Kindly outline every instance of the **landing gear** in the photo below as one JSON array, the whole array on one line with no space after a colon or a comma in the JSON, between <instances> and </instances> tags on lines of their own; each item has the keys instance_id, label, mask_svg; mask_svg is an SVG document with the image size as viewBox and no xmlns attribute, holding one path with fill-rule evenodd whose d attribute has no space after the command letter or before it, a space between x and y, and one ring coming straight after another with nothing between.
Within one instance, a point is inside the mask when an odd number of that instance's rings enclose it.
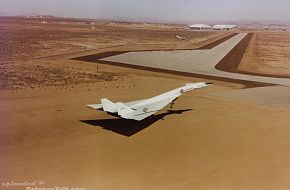
<instances>
[{"instance_id":1,"label":"landing gear","mask_svg":"<svg viewBox=\"0 0 290 190\"><path fill-rule=\"evenodd\" d=\"M173 105L174 105L176 100L178 99L176 97L170 104L170 109L173 109Z\"/></svg>"}]
</instances>

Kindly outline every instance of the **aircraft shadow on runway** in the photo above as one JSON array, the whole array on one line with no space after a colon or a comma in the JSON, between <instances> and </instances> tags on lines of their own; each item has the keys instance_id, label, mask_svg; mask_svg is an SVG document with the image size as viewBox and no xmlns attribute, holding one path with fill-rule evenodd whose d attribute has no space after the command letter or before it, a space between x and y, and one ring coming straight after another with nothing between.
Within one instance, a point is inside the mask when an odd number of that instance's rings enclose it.
<instances>
[{"instance_id":1,"label":"aircraft shadow on runway","mask_svg":"<svg viewBox=\"0 0 290 190\"><path fill-rule=\"evenodd\" d=\"M110 119L90 120L81 120L81 122L91 125L95 126L100 127L103 129L111 131L115 133L129 137L139 132L148 127L157 121L169 115L180 114L184 113L185 112L193 110L191 109L185 109L183 110L169 110L168 109L166 113L157 114L145 119L145 120L140 121L128 120L120 118L114 119Z\"/></svg>"}]
</instances>

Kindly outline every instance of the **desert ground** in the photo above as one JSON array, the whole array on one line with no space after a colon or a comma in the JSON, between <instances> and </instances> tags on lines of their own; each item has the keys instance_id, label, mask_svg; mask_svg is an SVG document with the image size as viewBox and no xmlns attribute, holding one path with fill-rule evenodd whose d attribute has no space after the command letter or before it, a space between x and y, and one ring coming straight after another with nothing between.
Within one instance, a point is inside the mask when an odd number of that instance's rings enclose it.
<instances>
[{"instance_id":1,"label":"desert ground","mask_svg":"<svg viewBox=\"0 0 290 190\"><path fill-rule=\"evenodd\" d=\"M290 34L289 32L277 33L279 32L274 33L268 32L270 33L264 33L256 33L251 40L251 42L239 67L240 70L254 72L263 74L278 75L282 76L289 77L290 69L289 58L290 60L289 50Z\"/></svg>"},{"instance_id":2,"label":"desert ground","mask_svg":"<svg viewBox=\"0 0 290 190\"><path fill-rule=\"evenodd\" d=\"M18 19L0 18L0 25L0 78L0 130L0 169L1 189L25 189L24 186L5 186L6 182L36 182L37 187L76 187L101 190L108 189L259 189L289 189L290 185L290 141L289 137L290 133L290 92L289 87L264 84L249 84L244 81L221 80L217 78L198 75L192 76L122 67L94 62L75 60L76 57L115 51L194 49L205 47L232 34L234 32L208 31L202 32L190 31L180 26L155 24L137 24L105 22L95 23L79 21L66 21L52 20L43 25L36 19ZM98 103L101 98L106 97L114 101L132 101L157 95L190 82L214 82L212 86L187 93L177 100L172 111L168 107L144 122L134 122L120 119L85 107L86 104ZM254 34L245 52L238 69L265 74L289 76L290 61L285 52L289 50L288 33L264 33ZM183 36L185 40L176 39L176 35Z\"/></svg>"}]
</instances>

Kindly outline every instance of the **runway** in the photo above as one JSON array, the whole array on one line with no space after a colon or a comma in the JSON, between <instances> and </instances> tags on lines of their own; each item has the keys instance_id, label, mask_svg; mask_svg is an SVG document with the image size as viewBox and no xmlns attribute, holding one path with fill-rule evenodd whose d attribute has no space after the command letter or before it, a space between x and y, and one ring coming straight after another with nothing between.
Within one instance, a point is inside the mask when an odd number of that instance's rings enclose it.
<instances>
[{"instance_id":1,"label":"runway","mask_svg":"<svg viewBox=\"0 0 290 190\"><path fill-rule=\"evenodd\" d=\"M267 83L271 84L278 85L290 86L290 79L249 75L245 74L233 73L217 70L215 67L247 34L247 33L241 33L237 35L211 49L199 50L184 50L162 51L151 51L133 52L129 52L100 59L102 61L121 63L138 66L170 70L211 76L242 80L256 82Z\"/></svg>"}]
</instances>

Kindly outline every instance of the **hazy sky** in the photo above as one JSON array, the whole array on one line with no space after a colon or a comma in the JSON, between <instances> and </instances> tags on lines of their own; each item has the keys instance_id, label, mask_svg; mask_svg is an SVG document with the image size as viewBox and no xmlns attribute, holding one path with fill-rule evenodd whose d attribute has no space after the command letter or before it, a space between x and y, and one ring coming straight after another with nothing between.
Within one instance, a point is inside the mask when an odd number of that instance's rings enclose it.
<instances>
[{"instance_id":1,"label":"hazy sky","mask_svg":"<svg viewBox=\"0 0 290 190\"><path fill-rule=\"evenodd\" d=\"M152 18L169 21L183 21L206 20L275 20L290 21L290 0L205 0L0 0L0 14L15 14L19 15L36 14L46 14L58 16L96 18L110 18L114 17L129 18Z\"/></svg>"}]
</instances>

